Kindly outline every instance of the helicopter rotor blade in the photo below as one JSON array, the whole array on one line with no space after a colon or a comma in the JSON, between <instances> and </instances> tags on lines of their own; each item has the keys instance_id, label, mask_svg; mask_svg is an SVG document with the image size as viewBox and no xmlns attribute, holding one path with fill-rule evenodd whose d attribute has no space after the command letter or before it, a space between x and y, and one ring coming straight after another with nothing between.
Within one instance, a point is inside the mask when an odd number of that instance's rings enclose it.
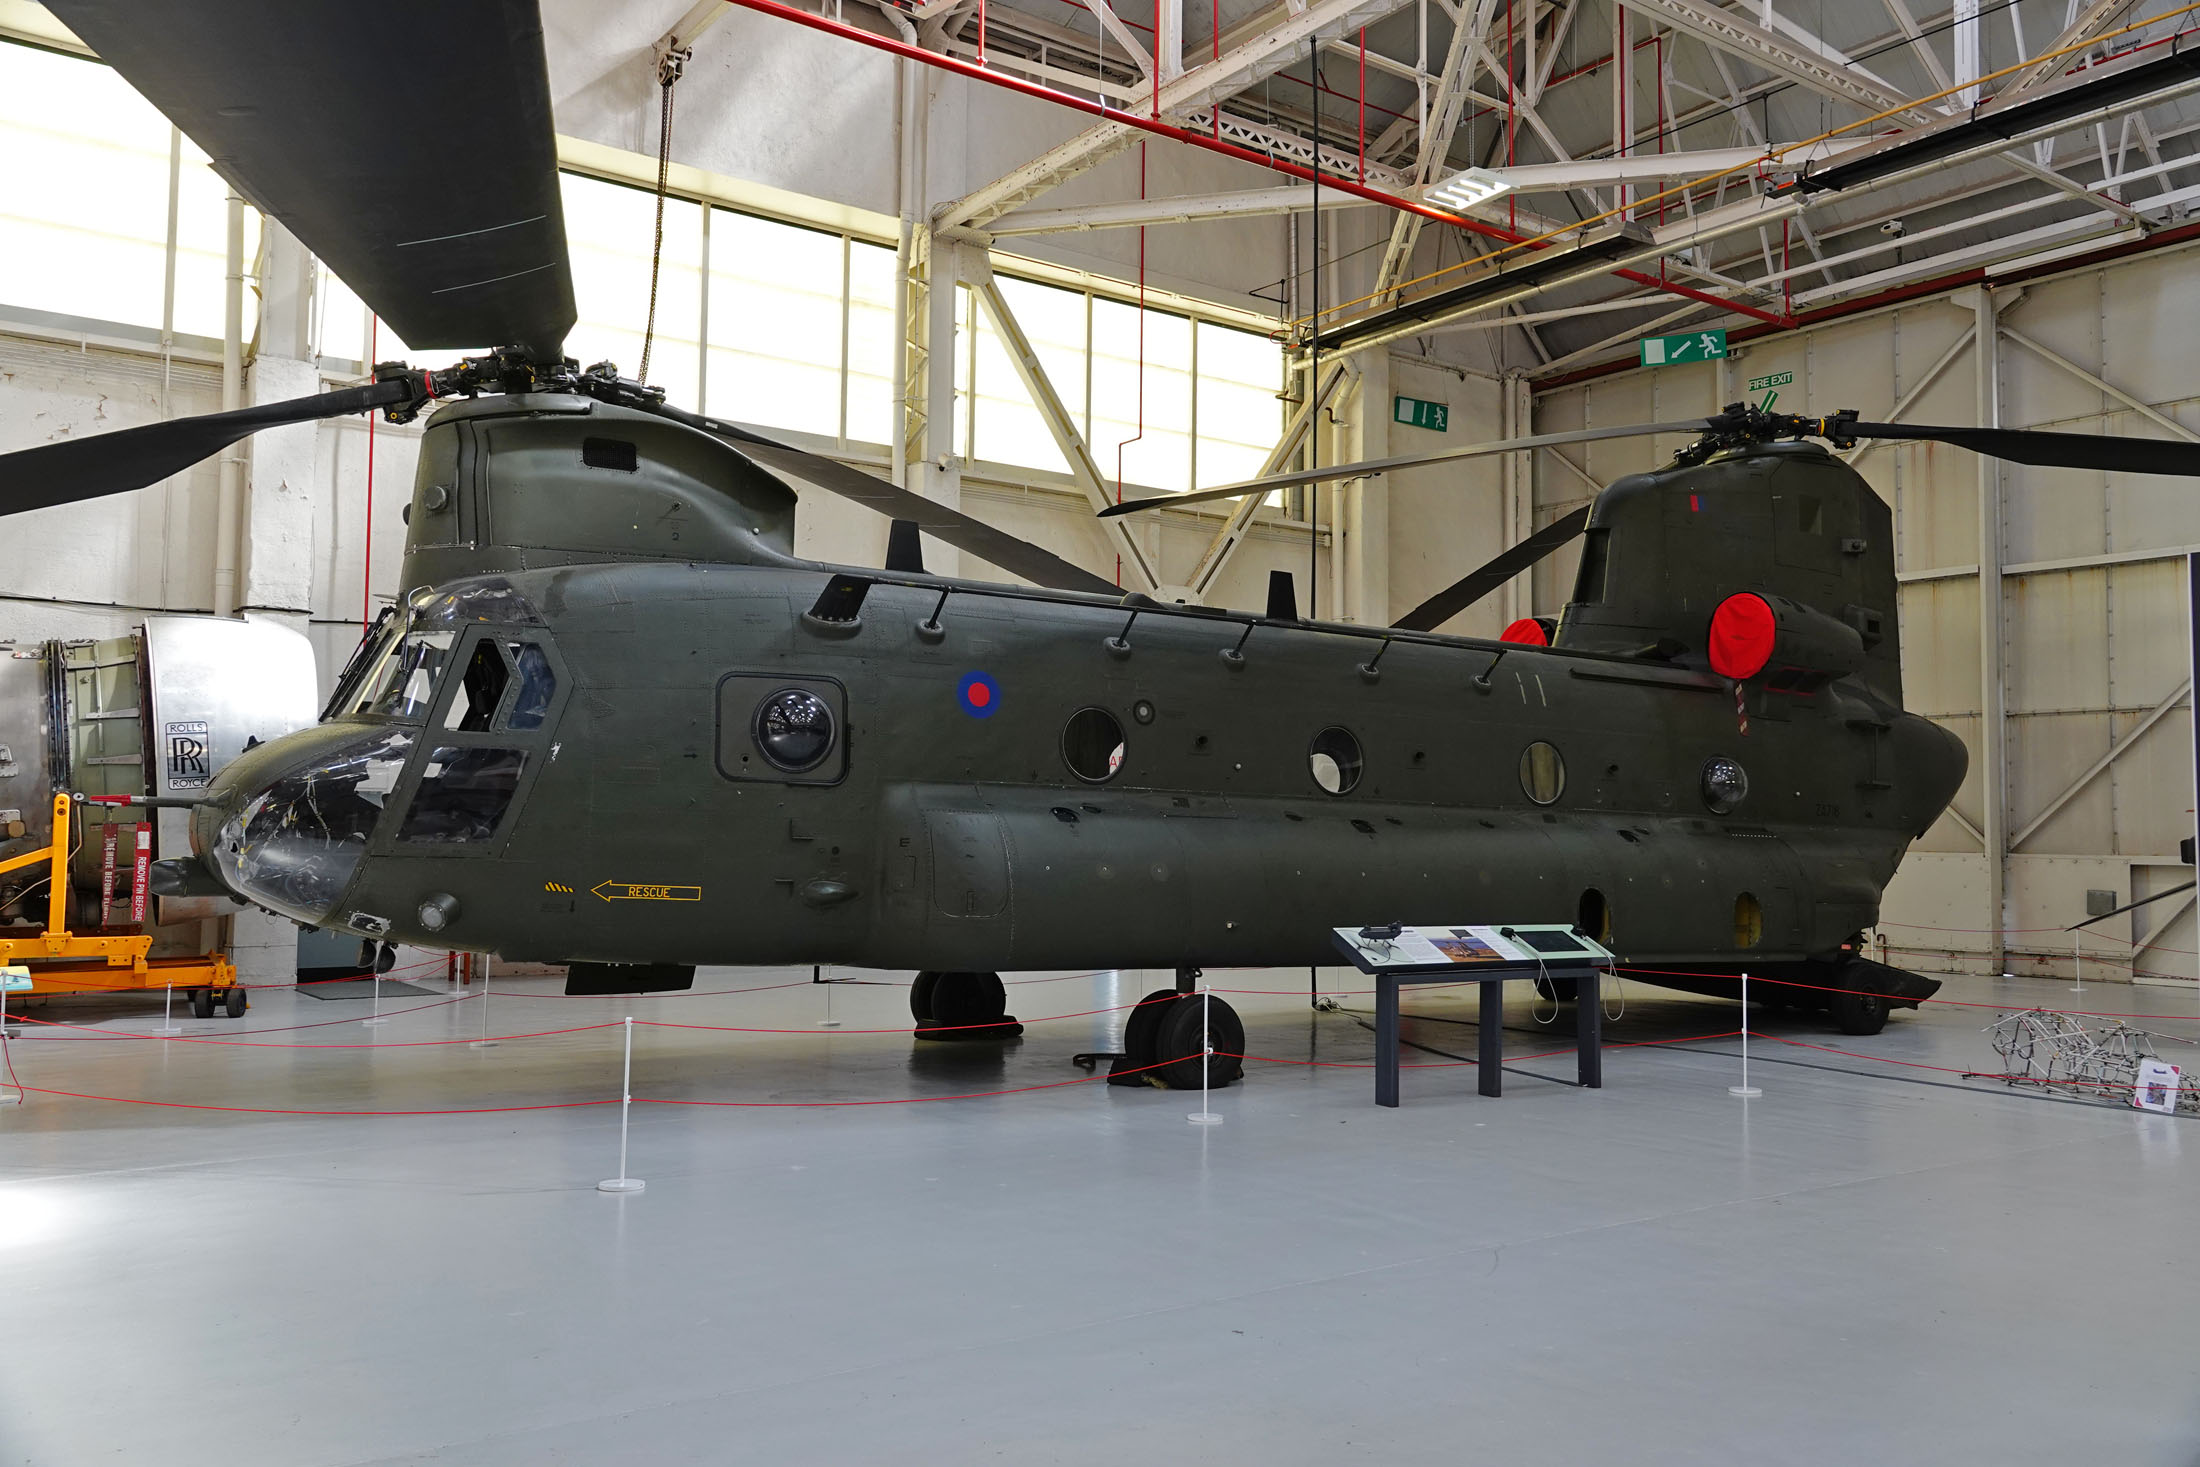
<instances>
[{"instance_id":1,"label":"helicopter rotor blade","mask_svg":"<svg viewBox=\"0 0 2200 1467\"><path fill-rule=\"evenodd\" d=\"M1052 589L1120 596L1121 588L1030 542L997 529L949 507L834 460L766 438L732 423L660 404L653 409L665 416L732 442L746 457L863 505L891 519L913 522L922 532L1033 583Z\"/></svg>"},{"instance_id":2,"label":"helicopter rotor blade","mask_svg":"<svg viewBox=\"0 0 2200 1467\"><path fill-rule=\"evenodd\" d=\"M537 0L379 0L372 5L270 4L262 0L52 0L55 15L208 154L214 169L266 215L284 224L414 349L520 346L536 361L556 361L576 315L558 181L548 75Z\"/></svg>"},{"instance_id":3,"label":"helicopter rotor blade","mask_svg":"<svg viewBox=\"0 0 2200 1467\"><path fill-rule=\"evenodd\" d=\"M97 498L147 486L182 471L262 429L329 418L401 404L420 398L419 373L409 373L366 385L231 411L178 419L81 438L72 438L0 456L0 515Z\"/></svg>"},{"instance_id":4,"label":"helicopter rotor blade","mask_svg":"<svg viewBox=\"0 0 2200 1467\"><path fill-rule=\"evenodd\" d=\"M1280 487L1354 479L1402 469L1550 446L1671 433L1699 433L1707 429L1708 419L1695 419L1578 430L1477 443L1460 448L1333 465L1311 470L1282 472L1210 489L1127 500L1099 511L1100 518L1268 492Z\"/></svg>"},{"instance_id":5,"label":"helicopter rotor blade","mask_svg":"<svg viewBox=\"0 0 2200 1467\"><path fill-rule=\"evenodd\" d=\"M1423 632L1432 631L1580 535L1587 524L1591 506L1583 505L1509 548L1400 617L1394 624L1400 630Z\"/></svg>"},{"instance_id":6,"label":"helicopter rotor blade","mask_svg":"<svg viewBox=\"0 0 2200 1467\"><path fill-rule=\"evenodd\" d=\"M2022 464L2191 477L2200 477L2200 445L2173 440L2117 437L2051 431L1863 422L1848 422L1846 431L1858 438L1945 442L1984 455Z\"/></svg>"}]
</instances>

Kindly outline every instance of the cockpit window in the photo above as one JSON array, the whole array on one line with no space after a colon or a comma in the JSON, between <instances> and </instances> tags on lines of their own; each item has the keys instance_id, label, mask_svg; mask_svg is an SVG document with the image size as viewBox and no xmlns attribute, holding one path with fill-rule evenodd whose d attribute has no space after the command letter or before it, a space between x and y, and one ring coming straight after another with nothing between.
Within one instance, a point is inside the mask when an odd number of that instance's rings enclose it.
<instances>
[{"instance_id":1,"label":"cockpit window","mask_svg":"<svg viewBox=\"0 0 2200 1467\"><path fill-rule=\"evenodd\" d=\"M496 641L485 637L477 643L444 718L444 727L460 731L484 732L490 729L510 679L509 671Z\"/></svg>"},{"instance_id":2,"label":"cockpit window","mask_svg":"<svg viewBox=\"0 0 2200 1467\"><path fill-rule=\"evenodd\" d=\"M511 801L526 763L526 753L519 749L445 746L433 749L399 833L399 840L456 843L491 839Z\"/></svg>"},{"instance_id":3,"label":"cockpit window","mask_svg":"<svg viewBox=\"0 0 2200 1467\"><path fill-rule=\"evenodd\" d=\"M409 632L386 651L362 681L361 691L351 711L410 720L422 718L434 697L438 679L459 633L448 631Z\"/></svg>"},{"instance_id":4,"label":"cockpit window","mask_svg":"<svg viewBox=\"0 0 2200 1467\"><path fill-rule=\"evenodd\" d=\"M506 725L513 730L532 730L542 727L556 688L556 680L545 651L533 642L514 642L507 645L517 666L520 683Z\"/></svg>"},{"instance_id":5,"label":"cockpit window","mask_svg":"<svg viewBox=\"0 0 2200 1467\"><path fill-rule=\"evenodd\" d=\"M323 722L353 710L353 697L362 679L398 634L399 620L395 606L385 606L354 649L340 673L328 702L321 715Z\"/></svg>"}]
</instances>

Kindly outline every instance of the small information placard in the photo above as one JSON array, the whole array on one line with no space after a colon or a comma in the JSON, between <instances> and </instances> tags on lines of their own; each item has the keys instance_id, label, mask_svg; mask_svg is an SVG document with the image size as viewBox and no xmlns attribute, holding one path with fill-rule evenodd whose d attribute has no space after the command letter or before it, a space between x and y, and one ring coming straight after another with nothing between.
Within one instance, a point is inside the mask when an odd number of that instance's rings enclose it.
<instances>
[{"instance_id":1,"label":"small information placard","mask_svg":"<svg viewBox=\"0 0 2200 1467\"><path fill-rule=\"evenodd\" d=\"M1747 382L1747 391L1752 394L1792 384L1794 377L1792 370L1751 378Z\"/></svg>"},{"instance_id":2,"label":"small information placard","mask_svg":"<svg viewBox=\"0 0 2200 1467\"><path fill-rule=\"evenodd\" d=\"M33 987L32 974L26 966L0 966L0 992L11 992L28 991Z\"/></svg>"},{"instance_id":3,"label":"small information placard","mask_svg":"<svg viewBox=\"0 0 2200 1467\"><path fill-rule=\"evenodd\" d=\"M2180 1068L2155 1058L2142 1058L2139 1063L2133 1102L2136 1107L2164 1113L2175 1113L2181 1081Z\"/></svg>"}]
</instances>

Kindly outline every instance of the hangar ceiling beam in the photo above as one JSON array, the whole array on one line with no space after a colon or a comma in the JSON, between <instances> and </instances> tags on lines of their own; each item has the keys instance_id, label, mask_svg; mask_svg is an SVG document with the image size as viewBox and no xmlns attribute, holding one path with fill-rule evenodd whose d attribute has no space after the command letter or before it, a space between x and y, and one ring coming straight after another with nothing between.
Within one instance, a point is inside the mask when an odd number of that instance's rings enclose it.
<instances>
[{"instance_id":1,"label":"hangar ceiling beam","mask_svg":"<svg viewBox=\"0 0 2200 1467\"><path fill-rule=\"evenodd\" d=\"M1427 109L1427 121L1419 137L1411 183L1424 189L1448 163L1448 153L1466 103L1479 55L1475 43L1491 22L1496 0L1476 0L1470 16L1462 6L1453 12L1454 28ZM1398 287L1407 274L1423 221L1416 215L1398 214L1376 276L1373 294L1378 304L1394 303ZM1509 93L1513 86L1508 74L1505 87Z\"/></svg>"},{"instance_id":2,"label":"hangar ceiling beam","mask_svg":"<svg viewBox=\"0 0 2200 1467\"><path fill-rule=\"evenodd\" d=\"M1113 202L1051 209L1023 209L991 221L985 232L995 238L1073 231L1131 227L1300 212L1309 206L1309 189L1302 186ZM1372 200L1334 192L1323 195L1322 208L1372 207Z\"/></svg>"},{"instance_id":3,"label":"hangar ceiling beam","mask_svg":"<svg viewBox=\"0 0 2200 1467\"><path fill-rule=\"evenodd\" d=\"M1920 125L1946 120L1947 112L1910 99L1814 38L1815 53L1800 49L1783 36L1698 0L1628 0L1635 8L1660 15L1676 30L1836 100L1845 101L1869 114L1893 112L1902 120ZM2009 165L2092 206L2133 223L2138 216L2131 210L2016 152L2000 154ZM1781 24L1808 36L1790 21Z\"/></svg>"},{"instance_id":4,"label":"hangar ceiling beam","mask_svg":"<svg viewBox=\"0 0 2200 1467\"><path fill-rule=\"evenodd\" d=\"M1406 0L1317 0L1300 8L1285 7L1278 21L1216 58L1160 86L1155 109L1164 119L1213 105L1285 68L1308 40L1323 31L1340 32L1373 23L1403 6ZM1135 130L1123 123L1103 122L1078 134L996 180L943 207L935 215L941 225L977 227L1123 151L1135 137Z\"/></svg>"},{"instance_id":5,"label":"hangar ceiling beam","mask_svg":"<svg viewBox=\"0 0 2200 1467\"><path fill-rule=\"evenodd\" d=\"M1110 37L1114 38L1143 74L1150 77L1154 68L1153 57L1126 24L1117 15L1108 0L1083 0L1086 5ZM1181 12L1179 8L1179 28Z\"/></svg>"},{"instance_id":6,"label":"hangar ceiling beam","mask_svg":"<svg viewBox=\"0 0 2200 1467\"><path fill-rule=\"evenodd\" d=\"M1999 100L2010 99L2048 83L2074 64L2073 57L2056 53L2088 41L2108 28L2112 20L2127 7L2127 0L2085 0L2063 31L2044 51L2051 57L2009 78L1997 94Z\"/></svg>"}]
</instances>

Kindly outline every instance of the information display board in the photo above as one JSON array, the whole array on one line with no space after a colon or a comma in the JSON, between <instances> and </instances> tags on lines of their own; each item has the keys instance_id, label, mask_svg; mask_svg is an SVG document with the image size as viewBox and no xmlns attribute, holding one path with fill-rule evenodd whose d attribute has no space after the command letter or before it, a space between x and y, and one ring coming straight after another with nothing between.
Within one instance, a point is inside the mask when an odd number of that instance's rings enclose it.
<instances>
[{"instance_id":1,"label":"information display board","mask_svg":"<svg viewBox=\"0 0 2200 1467\"><path fill-rule=\"evenodd\" d=\"M1617 961L1613 952L1565 924L1460 924L1387 927L1333 928L1340 944L1364 972L1441 969L1447 966L1470 970L1478 966L1602 965Z\"/></svg>"}]
</instances>

